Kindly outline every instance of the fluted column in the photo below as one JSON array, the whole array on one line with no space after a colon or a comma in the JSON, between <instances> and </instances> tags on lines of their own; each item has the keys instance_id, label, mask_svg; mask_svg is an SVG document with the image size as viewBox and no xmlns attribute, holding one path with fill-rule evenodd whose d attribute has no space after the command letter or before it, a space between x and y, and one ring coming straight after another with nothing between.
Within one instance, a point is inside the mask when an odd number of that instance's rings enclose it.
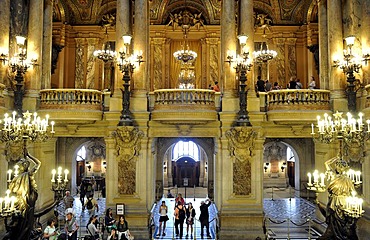
<instances>
[{"instance_id":1,"label":"fluted column","mask_svg":"<svg viewBox=\"0 0 370 240\"><path fill-rule=\"evenodd\" d=\"M52 34L53 28L52 24L53 18L53 6L54 0L47 0L49 1L44 1L45 6L44 9L43 29L44 29L43 33L42 56L42 60L43 64L42 69L42 78L40 79L41 85L41 89L46 89L51 87L51 71L52 43Z\"/></svg>"},{"instance_id":2,"label":"fluted column","mask_svg":"<svg viewBox=\"0 0 370 240\"><path fill-rule=\"evenodd\" d=\"M232 96L238 86L236 82L235 75L235 69L226 62L227 58L227 52L228 50L236 52L237 48L236 30L235 19L235 1L222 1L221 24L221 61L223 65L221 69L221 77L222 81L220 85L221 89L224 93L225 96Z\"/></svg>"},{"instance_id":3,"label":"fluted column","mask_svg":"<svg viewBox=\"0 0 370 240\"><path fill-rule=\"evenodd\" d=\"M139 67L134 70L133 78L132 80L133 82L132 87L133 85L134 94L142 94L146 95L147 87L148 72L148 68L149 50L150 52L149 45L149 1L145 0L135 0L135 23L133 27L133 47L134 51L143 51L143 56L144 62L141 63Z\"/></svg>"},{"instance_id":4,"label":"fluted column","mask_svg":"<svg viewBox=\"0 0 370 240\"><path fill-rule=\"evenodd\" d=\"M34 0L30 0L29 20L28 27L27 52L28 58L32 58L33 56L37 56L37 64L39 65L33 67L33 71L29 71L29 84L27 84L27 90L31 92L41 90L41 83L43 76L42 77L43 59L43 27L40 27L40 25L43 21L44 14L42 14L44 11L44 1Z\"/></svg>"},{"instance_id":5,"label":"fluted column","mask_svg":"<svg viewBox=\"0 0 370 240\"><path fill-rule=\"evenodd\" d=\"M10 0L4 0L0 1L0 29L2 29L2 31L0 35L0 54L5 53L9 50L9 40L10 20ZM7 66L6 65L7 63L2 64L1 62L0 64L0 83L4 83L5 82L6 72Z\"/></svg>"},{"instance_id":6,"label":"fluted column","mask_svg":"<svg viewBox=\"0 0 370 240\"><path fill-rule=\"evenodd\" d=\"M327 6L331 6L328 9L327 20L328 18L328 46L329 56L328 60L329 72L329 88L331 91L331 98L333 102L333 106L335 110L347 110L347 102L345 98L344 90L346 86L345 76L340 68L331 67L334 60L343 59L343 36L342 17L342 13L341 0L327 0Z\"/></svg>"},{"instance_id":7,"label":"fluted column","mask_svg":"<svg viewBox=\"0 0 370 240\"><path fill-rule=\"evenodd\" d=\"M238 3L240 4L239 19L240 19L239 26L239 30L238 34L240 35L244 35L248 36L248 39L246 45L247 50L248 48L249 54L250 59L254 50L254 21L253 4L253 0L242 0ZM250 89L254 89L255 81L253 81L254 77L254 71L249 71L247 75L248 82L247 83ZM251 93L255 91L253 91L248 92ZM250 94L254 96L256 95L254 94Z\"/></svg>"},{"instance_id":8,"label":"fluted column","mask_svg":"<svg viewBox=\"0 0 370 240\"><path fill-rule=\"evenodd\" d=\"M319 18L318 16L319 38L319 72L319 76L320 88L325 90L329 89L329 73L328 68L329 70L328 49L328 29L327 20L328 22L327 15L327 4L326 0L321 0L319 1L318 2L318 12Z\"/></svg>"}]
</instances>

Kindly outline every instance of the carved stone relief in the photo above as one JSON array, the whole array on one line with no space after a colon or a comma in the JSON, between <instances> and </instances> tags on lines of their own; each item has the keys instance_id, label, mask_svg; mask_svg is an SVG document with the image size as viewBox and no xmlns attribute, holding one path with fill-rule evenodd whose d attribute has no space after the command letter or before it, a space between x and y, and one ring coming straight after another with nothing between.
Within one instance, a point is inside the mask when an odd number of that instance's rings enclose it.
<instances>
[{"instance_id":1,"label":"carved stone relief","mask_svg":"<svg viewBox=\"0 0 370 240\"><path fill-rule=\"evenodd\" d=\"M76 60L75 79L75 88L85 88L84 83L84 74L85 72L83 60L84 58L84 40L86 39L80 38L76 38Z\"/></svg>"},{"instance_id":2,"label":"carved stone relief","mask_svg":"<svg viewBox=\"0 0 370 240\"><path fill-rule=\"evenodd\" d=\"M123 194L131 195L135 193L136 183L136 163L137 157L141 148L141 139L145 134L134 127L128 127L118 127L116 131L112 134L115 140L116 146L116 152L118 164L118 193Z\"/></svg>"},{"instance_id":3,"label":"carved stone relief","mask_svg":"<svg viewBox=\"0 0 370 240\"><path fill-rule=\"evenodd\" d=\"M154 55L153 62L154 75L153 78L153 86L154 90L163 88L162 84L163 80L162 78L163 74L162 68L163 50L162 48L165 42L165 39L163 38L154 38L153 41L154 44L153 49L154 53L152 54Z\"/></svg>"},{"instance_id":4,"label":"carved stone relief","mask_svg":"<svg viewBox=\"0 0 370 240\"><path fill-rule=\"evenodd\" d=\"M277 48L276 50L277 52L276 62L277 66L278 80L280 86L285 87L287 83L286 81L285 74L286 76L285 67L285 39L283 38L275 38L274 41Z\"/></svg>"},{"instance_id":5,"label":"carved stone relief","mask_svg":"<svg viewBox=\"0 0 370 240\"><path fill-rule=\"evenodd\" d=\"M228 147L229 153L233 162L233 191L235 195L249 195L251 192L251 165L250 161L253 155L254 141L256 137L256 133L253 129L246 127L236 127L226 132L226 136L228 140Z\"/></svg>"},{"instance_id":6,"label":"carved stone relief","mask_svg":"<svg viewBox=\"0 0 370 240\"><path fill-rule=\"evenodd\" d=\"M95 51L98 40L97 38L88 38L87 41L88 45L87 50L87 58L86 77L86 88L89 89L94 89L95 87L95 77L94 79L95 73L95 64L96 62L93 53Z\"/></svg>"},{"instance_id":7,"label":"carved stone relief","mask_svg":"<svg viewBox=\"0 0 370 240\"><path fill-rule=\"evenodd\" d=\"M288 40L287 38L288 50L288 62L289 76L297 76L297 66L296 51L296 47L295 42L296 44L296 38L289 38Z\"/></svg>"},{"instance_id":8,"label":"carved stone relief","mask_svg":"<svg viewBox=\"0 0 370 240\"><path fill-rule=\"evenodd\" d=\"M217 42L218 44L218 39L210 39L210 64L210 74L211 78L210 80L214 82L219 81L219 60L218 47Z\"/></svg>"}]
</instances>

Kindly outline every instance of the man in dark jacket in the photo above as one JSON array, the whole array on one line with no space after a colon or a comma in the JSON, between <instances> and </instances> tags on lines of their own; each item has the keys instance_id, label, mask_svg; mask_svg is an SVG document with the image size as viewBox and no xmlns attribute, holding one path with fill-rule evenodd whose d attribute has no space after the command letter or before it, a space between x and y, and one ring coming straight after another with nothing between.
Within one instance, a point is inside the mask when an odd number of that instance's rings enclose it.
<instances>
[{"instance_id":1,"label":"man in dark jacket","mask_svg":"<svg viewBox=\"0 0 370 240\"><path fill-rule=\"evenodd\" d=\"M205 201L203 201L201 202L200 211L200 215L199 220L201 224L201 237L203 240L203 230L205 226L206 228L207 234L207 238L211 238L209 230L209 213L208 208L211 204L211 202L208 198L205 203Z\"/></svg>"}]
</instances>

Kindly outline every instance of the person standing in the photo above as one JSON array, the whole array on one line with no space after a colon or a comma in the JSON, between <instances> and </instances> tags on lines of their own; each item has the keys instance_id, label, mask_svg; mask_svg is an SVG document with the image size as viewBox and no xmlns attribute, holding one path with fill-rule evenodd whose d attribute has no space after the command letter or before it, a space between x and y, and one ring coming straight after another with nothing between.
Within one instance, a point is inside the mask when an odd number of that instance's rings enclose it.
<instances>
[{"instance_id":1,"label":"person standing","mask_svg":"<svg viewBox=\"0 0 370 240\"><path fill-rule=\"evenodd\" d=\"M99 239L99 233L100 233L96 226L96 223L98 216L96 215L90 217L89 224L87 225L87 229L89 233L95 240L98 239Z\"/></svg>"},{"instance_id":2,"label":"person standing","mask_svg":"<svg viewBox=\"0 0 370 240\"><path fill-rule=\"evenodd\" d=\"M192 236L193 230L194 218L196 214L191 202L189 204L188 202L188 207L186 209L186 218L187 230L186 239L188 236L189 226L191 230L190 229L191 234L191 238L193 238L193 234Z\"/></svg>"},{"instance_id":3,"label":"person standing","mask_svg":"<svg viewBox=\"0 0 370 240\"><path fill-rule=\"evenodd\" d=\"M83 207L83 211L85 208L84 204L85 202L86 190L86 186L84 178L81 182L80 187L80 200Z\"/></svg>"},{"instance_id":4,"label":"person standing","mask_svg":"<svg viewBox=\"0 0 370 240\"><path fill-rule=\"evenodd\" d=\"M259 92L265 92L265 83L261 78L261 76L258 76L257 78L257 82L256 84L258 93Z\"/></svg>"},{"instance_id":5,"label":"person standing","mask_svg":"<svg viewBox=\"0 0 370 240\"><path fill-rule=\"evenodd\" d=\"M270 80L266 80L265 86L266 92L268 92L272 90L272 84L268 81Z\"/></svg>"},{"instance_id":6,"label":"person standing","mask_svg":"<svg viewBox=\"0 0 370 240\"><path fill-rule=\"evenodd\" d=\"M70 195L70 191L66 191L65 194L65 198L64 196L63 201L65 205L66 210L68 208L72 208L73 206L74 198Z\"/></svg>"},{"instance_id":7,"label":"person standing","mask_svg":"<svg viewBox=\"0 0 370 240\"><path fill-rule=\"evenodd\" d=\"M79 226L76 219L73 215L72 212L68 212L66 216L67 217L65 225L65 232L66 232L68 236L68 240L77 240L77 232L79 228Z\"/></svg>"},{"instance_id":8,"label":"person standing","mask_svg":"<svg viewBox=\"0 0 370 240\"><path fill-rule=\"evenodd\" d=\"M57 240L57 232L55 226L55 220L53 219L49 219L47 222L47 226L44 231L43 238L46 239L53 240Z\"/></svg>"},{"instance_id":9,"label":"person standing","mask_svg":"<svg viewBox=\"0 0 370 240\"><path fill-rule=\"evenodd\" d=\"M205 201L201 201L200 211L200 215L199 220L201 223L201 237L203 240L203 230L205 226L206 228L207 234L207 238L211 238L209 230L209 213L208 208L211 204L211 202L208 198L205 203Z\"/></svg>"},{"instance_id":10,"label":"person standing","mask_svg":"<svg viewBox=\"0 0 370 240\"><path fill-rule=\"evenodd\" d=\"M213 86L213 90L216 92L220 92L220 88L218 84L218 81L215 81L215 85Z\"/></svg>"},{"instance_id":11,"label":"person standing","mask_svg":"<svg viewBox=\"0 0 370 240\"><path fill-rule=\"evenodd\" d=\"M176 208L175 209L175 214L174 212L175 218L175 225L176 237L178 237L182 238L183 234L183 226L186 214L185 211L184 207L180 201L179 201ZM180 224L180 228L179 230L179 226Z\"/></svg>"},{"instance_id":12,"label":"person standing","mask_svg":"<svg viewBox=\"0 0 370 240\"><path fill-rule=\"evenodd\" d=\"M110 234L110 232L113 227L117 227L114 225L116 222L116 221L113 217L113 212L111 208L108 208L106 211L105 218L104 223L105 221L105 225L107 228L107 230Z\"/></svg>"},{"instance_id":13,"label":"person standing","mask_svg":"<svg viewBox=\"0 0 370 240\"><path fill-rule=\"evenodd\" d=\"M99 211L99 207L97 202L92 196L88 196L86 201L84 205L84 207L88 210L90 218L91 217L95 215L96 214L94 213Z\"/></svg>"},{"instance_id":14,"label":"person standing","mask_svg":"<svg viewBox=\"0 0 370 240\"><path fill-rule=\"evenodd\" d=\"M162 201L162 203L159 209L160 218L159 219L159 231L157 235L158 237L161 236L161 232L162 224L163 222L163 231L162 236L166 236L165 231L166 227L166 223L169 219L167 215L168 211L168 207L166 206L165 201Z\"/></svg>"},{"instance_id":15,"label":"person standing","mask_svg":"<svg viewBox=\"0 0 370 240\"><path fill-rule=\"evenodd\" d=\"M297 84L296 79L293 75L290 79L289 85L289 89L297 89Z\"/></svg>"},{"instance_id":16,"label":"person standing","mask_svg":"<svg viewBox=\"0 0 370 240\"><path fill-rule=\"evenodd\" d=\"M179 202L182 202L180 203L184 206L185 205L185 201L184 198L183 198L181 193L178 193L178 194L175 200L175 204Z\"/></svg>"},{"instance_id":17,"label":"person standing","mask_svg":"<svg viewBox=\"0 0 370 240\"><path fill-rule=\"evenodd\" d=\"M312 90L316 88L315 78L312 76L311 75L311 80L309 84L308 89Z\"/></svg>"},{"instance_id":18,"label":"person standing","mask_svg":"<svg viewBox=\"0 0 370 240\"><path fill-rule=\"evenodd\" d=\"M302 82L301 84L300 79L297 79L296 82L296 89L302 89L303 87Z\"/></svg>"}]
</instances>

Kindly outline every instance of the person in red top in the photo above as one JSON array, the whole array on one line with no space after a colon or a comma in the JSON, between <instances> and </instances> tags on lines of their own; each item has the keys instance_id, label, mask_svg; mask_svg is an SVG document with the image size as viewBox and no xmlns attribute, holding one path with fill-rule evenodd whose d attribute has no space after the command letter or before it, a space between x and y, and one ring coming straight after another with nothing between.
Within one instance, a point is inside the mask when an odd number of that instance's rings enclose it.
<instances>
[{"instance_id":1,"label":"person in red top","mask_svg":"<svg viewBox=\"0 0 370 240\"><path fill-rule=\"evenodd\" d=\"M185 201L184 198L183 198L181 193L178 193L178 195L175 200L176 205L179 201L180 202L182 203L180 204L184 206L185 205Z\"/></svg>"},{"instance_id":2,"label":"person in red top","mask_svg":"<svg viewBox=\"0 0 370 240\"><path fill-rule=\"evenodd\" d=\"M214 87L213 85L213 90L216 92L220 92L220 88L217 81L216 80Z\"/></svg>"}]
</instances>

